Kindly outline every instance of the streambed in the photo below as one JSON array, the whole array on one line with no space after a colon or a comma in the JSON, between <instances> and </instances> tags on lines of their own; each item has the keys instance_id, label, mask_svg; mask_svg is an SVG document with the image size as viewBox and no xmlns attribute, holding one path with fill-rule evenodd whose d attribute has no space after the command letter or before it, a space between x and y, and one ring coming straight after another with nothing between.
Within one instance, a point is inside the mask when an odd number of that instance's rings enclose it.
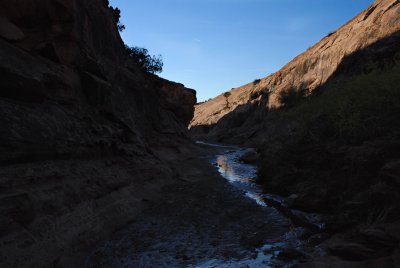
<instances>
[{"instance_id":1,"label":"streambed","mask_svg":"<svg viewBox=\"0 0 400 268\"><path fill-rule=\"evenodd\" d=\"M257 172L257 168L255 165L247 164L241 162L241 157L249 153L255 153L255 150L251 148L242 148L232 147L219 154L212 158L211 162L217 169L221 176L225 178L228 182L241 191L248 197L252 199L259 205L263 206L267 206L262 197L263 197L262 190L259 185L256 184Z\"/></svg>"},{"instance_id":2,"label":"streambed","mask_svg":"<svg viewBox=\"0 0 400 268\"><path fill-rule=\"evenodd\" d=\"M308 228L315 232L323 232L325 224L321 215L293 210L286 207L284 199L276 195L264 193L261 185L257 184L257 165L242 162L242 156L256 154L255 148L245 148L232 145L226 145L197 141L196 143L221 149L222 150L210 159L211 164L216 167L218 171L232 186L240 191L243 195L252 200L260 206L274 208L287 218L292 222L291 230L282 237L282 240L275 243L268 243L257 249L257 258L246 261L242 260L238 263L243 265L243 261L249 267L269 267L268 264L272 265L277 263L272 260L281 254L279 249L284 248L299 249L306 250L314 255L323 255L322 250L317 247L311 250L308 248L310 240L298 239L301 237L307 236ZM296 261L289 261L283 265L289 267L296 263ZM217 267L237 267L231 266L220 263ZM322 236L317 234L313 237L318 239Z\"/></svg>"},{"instance_id":3,"label":"streambed","mask_svg":"<svg viewBox=\"0 0 400 268\"><path fill-rule=\"evenodd\" d=\"M255 183L256 175L256 166L240 163L240 157L254 149L203 143L198 142L203 147L214 148L206 155L200 156L196 154L176 163L177 181L163 187L162 199L149 202L149 207L138 216L136 221L116 234L110 239L99 244L87 258L86 267L196 267L200 268L223 267L291 267L306 257L301 251L309 243L301 238L308 232L305 228L293 226L290 220L277 210L264 202L266 196L262 193L262 189ZM222 180L216 173L213 165L226 180Z\"/></svg>"},{"instance_id":4,"label":"streambed","mask_svg":"<svg viewBox=\"0 0 400 268\"><path fill-rule=\"evenodd\" d=\"M257 154L254 148L243 148L235 146L222 145L198 141L197 143L213 147L222 148L221 152L212 157L211 160L212 165L216 166L219 173L232 185L247 197L254 200L259 205L265 207L273 207L281 212L287 217L292 220L294 225L306 225L300 227L308 227L314 229L315 231L322 230L326 227L325 226L323 219L320 215L313 213L304 213L300 211L292 210L286 207L284 199L281 197L276 195L264 193L261 186L256 183L257 177L257 166L252 164L244 163L241 158L248 154Z\"/></svg>"}]
</instances>

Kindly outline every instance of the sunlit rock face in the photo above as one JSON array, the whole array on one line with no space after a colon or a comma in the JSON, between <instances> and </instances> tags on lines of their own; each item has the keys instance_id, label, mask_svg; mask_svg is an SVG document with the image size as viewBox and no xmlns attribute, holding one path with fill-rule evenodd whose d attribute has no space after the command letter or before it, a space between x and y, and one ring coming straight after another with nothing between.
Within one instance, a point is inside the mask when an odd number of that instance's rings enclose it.
<instances>
[{"instance_id":1,"label":"sunlit rock face","mask_svg":"<svg viewBox=\"0 0 400 268\"><path fill-rule=\"evenodd\" d=\"M393 55L398 51L398 45L400 25L400 3L396 0L378 0L363 12L335 31L330 33L319 42L294 59L277 72L260 80L256 80L250 83L220 95L209 101L196 105L194 118L190 124L193 133L200 136L210 132L210 136L225 138L237 136L236 142L243 142L254 133L254 126L262 122L266 110L278 108L284 105L281 97L286 91L290 94L309 95L322 87L329 81L340 75L349 75L359 72L368 72L375 68L375 65L366 65L368 61L377 62L378 67L400 60Z\"/></svg>"},{"instance_id":2,"label":"sunlit rock face","mask_svg":"<svg viewBox=\"0 0 400 268\"><path fill-rule=\"evenodd\" d=\"M200 138L235 144L250 144L258 149L258 162L257 182L263 186L264 191L286 197L289 208L330 215L325 225L334 238L324 244L334 243L335 238L344 237L340 243L328 246L331 254L346 260L365 260L387 256L391 258L399 253L391 255L398 246L397 231L386 231L377 235L388 238L382 248L389 248L385 254L374 249L374 244L381 240L368 233L369 240L357 239L365 226L366 221L374 234L380 228L393 224L397 229L400 199L398 177L400 153L399 101L400 67L400 2L395 0L379 0L360 14L294 59L276 73L220 95L210 101L196 105L194 118L190 125L192 134ZM380 216L374 215L374 209L386 215Z\"/></svg>"},{"instance_id":3,"label":"sunlit rock face","mask_svg":"<svg viewBox=\"0 0 400 268\"><path fill-rule=\"evenodd\" d=\"M163 154L158 154L156 150L165 144L178 147L188 141L186 127L192 116L196 100L195 91L178 84L144 73L134 63L127 61L124 45L117 29L114 11L108 6L108 1L98 0L19 0L0 2L0 186L0 267L50 267L62 261L60 256L67 254L74 248L81 250L106 236L135 218L142 207L142 198L150 200L157 185L147 186L144 182L153 177L165 180L172 178L170 167L162 162Z\"/></svg>"},{"instance_id":4,"label":"sunlit rock face","mask_svg":"<svg viewBox=\"0 0 400 268\"><path fill-rule=\"evenodd\" d=\"M165 79L159 79L161 86L162 91L166 94L168 102L170 103L175 114L182 122L185 126L189 124L194 115L194 105L197 101L196 96L196 92L192 89L185 88L183 84L172 82Z\"/></svg>"},{"instance_id":5,"label":"sunlit rock face","mask_svg":"<svg viewBox=\"0 0 400 268\"><path fill-rule=\"evenodd\" d=\"M400 2L395 0L381 0L375 2L367 9L284 66L281 70L267 77L224 93L209 101L197 104L194 117L190 125L192 135L203 141L245 145L257 148L259 156L256 163L258 167L257 182L263 186L264 191L286 197L290 208L326 214L331 217L326 226L333 233L361 227L372 218L376 219L374 229L378 223L383 225L398 220L400 200L397 163L400 158L399 92L400 76ZM373 214L372 206L378 211L392 211L381 218ZM333 254L355 256L348 248Z\"/></svg>"}]
</instances>

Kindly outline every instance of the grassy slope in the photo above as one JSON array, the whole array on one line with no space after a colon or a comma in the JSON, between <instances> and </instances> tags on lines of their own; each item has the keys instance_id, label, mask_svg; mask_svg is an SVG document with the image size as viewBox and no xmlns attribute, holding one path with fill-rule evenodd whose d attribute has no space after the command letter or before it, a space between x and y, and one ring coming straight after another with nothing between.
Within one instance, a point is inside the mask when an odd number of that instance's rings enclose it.
<instances>
[{"instance_id":1,"label":"grassy slope","mask_svg":"<svg viewBox=\"0 0 400 268\"><path fill-rule=\"evenodd\" d=\"M335 220L334 228L342 227L356 222L386 220L399 214L400 200L399 182L390 173L395 169L400 157L400 65L389 70L375 72L338 80L334 83L329 83L322 94L302 99L293 107L270 112L266 120L266 132L262 138L264 142L260 147L263 161L259 170L260 182L264 184L266 191L285 195L298 194L293 206L304 210L327 212L342 216Z\"/></svg>"}]
</instances>

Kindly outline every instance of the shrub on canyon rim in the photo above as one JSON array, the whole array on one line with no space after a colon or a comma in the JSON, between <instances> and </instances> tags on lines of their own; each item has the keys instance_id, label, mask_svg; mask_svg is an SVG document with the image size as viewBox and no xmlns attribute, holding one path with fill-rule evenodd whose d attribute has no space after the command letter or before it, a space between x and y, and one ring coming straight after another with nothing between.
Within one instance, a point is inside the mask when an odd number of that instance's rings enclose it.
<instances>
[{"instance_id":1,"label":"shrub on canyon rim","mask_svg":"<svg viewBox=\"0 0 400 268\"><path fill-rule=\"evenodd\" d=\"M109 6L110 10L113 12L114 16L114 18L118 31L121 32L124 30L125 30L125 25L122 24L120 20L121 16L121 10L119 8L115 8L111 6Z\"/></svg>"},{"instance_id":2,"label":"shrub on canyon rim","mask_svg":"<svg viewBox=\"0 0 400 268\"><path fill-rule=\"evenodd\" d=\"M154 74L156 73L160 73L162 72L163 64L161 55L156 56L154 55L152 56L148 54L148 50L144 48L137 47L133 47L125 46L129 58L135 62L140 68L146 72Z\"/></svg>"}]
</instances>

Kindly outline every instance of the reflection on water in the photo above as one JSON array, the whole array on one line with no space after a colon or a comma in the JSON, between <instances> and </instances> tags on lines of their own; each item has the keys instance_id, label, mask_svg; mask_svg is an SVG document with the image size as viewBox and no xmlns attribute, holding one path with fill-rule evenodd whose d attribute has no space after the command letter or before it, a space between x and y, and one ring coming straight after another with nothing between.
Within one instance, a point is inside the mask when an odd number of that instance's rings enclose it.
<instances>
[{"instance_id":1,"label":"reflection on water","mask_svg":"<svg viewBox=\"0 0 400 268\"><path fill-rule=\"evenodd\" d=\"M211 159L213 165L216 166L220 174L231 184L236 188L243 191L244 195L253 200L259 205L264 207L268 207L264 200L272 200L281 204L283 203L283 198L272 194L263 193L260 185L256 184L257 174L257 167L254 165L242 163L241 158L246 154L255 150L251 148L241 148L233 146L226 146L215 144L208 144L204 142L199 143L223 149L223 151ZM267 243L263 246L256 249L256 257L228 261L216 259L212 259L200 264L194 265L189 267L203 268L216 267L226 268L237 267L248 267L252 268L265 267L296 267L297 261L293 260L291 261L287 260L282 263L276 262L276 256L278 256L282 248L294 248L299 249L305 246L305 242L298 238L308 231L302 227L293 228L277 241ZM317 225L321 222L320 216L316 214L312 214L295 211L297 215L303 217ZM317 247L315 251L320 251Z\"/></svg>"},{"instance_id":2,"label":"reflection on water","mask_svg":"<svg viewBox=\"0 0 400 268\"><path fill-rule=\"evenodd\" d=\"M266 268L277 267L276 265L272 265L272 260L273 256L279 254L279 251L275 250L275 248L281 247L285 245L285 243L281 243L277 242L278 243L267 244L260 248L256 249L255 255L254 257L240 260L231 260L231 261L216 259L212 259L200 264L193 265L188 267L193 268L237 268L245 267L252 268ZM278 267L285 267L282 265ZM289 264L287 267L290 267Z\"/></svg>"},{"instance_id":3,"label":"reflection on water","mask_svg":"<svg viewBox=\"0 0 400 268\"><path fill-rule=\"evenodd\" d=\"M265 201L267 199L283 204L283 198L272 194L263 193L261 186L256 183L257 173L257 167L254 165L242 163L240 160L242 156L250 152L254 152L254 149L250 148L245 148L231 147L213 158L212 163L216 166L220 174L234 186L243 192L245 196L254 200L258 204L262 206L268 206ZM322 229L326 226L325 225L320 215L309 213L305 213L298 211L293 211L297 216L306 218L310 222Z\"/></svg>"},{"instance_id":4,"label":"reflection on water","mask_svg":"<svg viewBox=\"0 0 400 268\"><path fill-rule=\"evenodd\" d=\"M238 163L230 161L228 155L220 155L218 156L217 157L216 162L219 168L220 173L227 179L232 182L238 181L239 182L246 183L250 183L254 182L253 178L255 178L254 170L254 166L248 165L246 169L242 167L237 165ZM235 155L233 151L230 156L236 158L237 153ZM231 160L235 160L237 159L233 159ZM244 164L239 164L242 165Z\"/></svg>"},{"instance_id":5,"label":"reflection on water","mask_svg":"<svg viewBox=\"0 0 400 268\"><path fill-rule=\"evenodd\" d=\"M263 195L261 193L257 193L247 192L246 195L248 197L255 200L256 201L258 205L265 206L266 206L265 202L263 200Z\"/></svg>"},{"instance_id":6,"label":"reflection on water","mask_svg":"<svg viewBox=\"0 0 400 268\"><path fill-rule=\"evenodd\" d=\"M226 179L233 185L244 192L246 196L256 201L260 206L267 206L262 199L262 190L255 182L257 175L257 167L254 165L242 163L240 159L242 156L255 150L250 148L245 149L235 148L235 150L227 150L222 153L218 155L212 160L214 165L216 165L221 175Z\"/></svg>"}]
</instances>

